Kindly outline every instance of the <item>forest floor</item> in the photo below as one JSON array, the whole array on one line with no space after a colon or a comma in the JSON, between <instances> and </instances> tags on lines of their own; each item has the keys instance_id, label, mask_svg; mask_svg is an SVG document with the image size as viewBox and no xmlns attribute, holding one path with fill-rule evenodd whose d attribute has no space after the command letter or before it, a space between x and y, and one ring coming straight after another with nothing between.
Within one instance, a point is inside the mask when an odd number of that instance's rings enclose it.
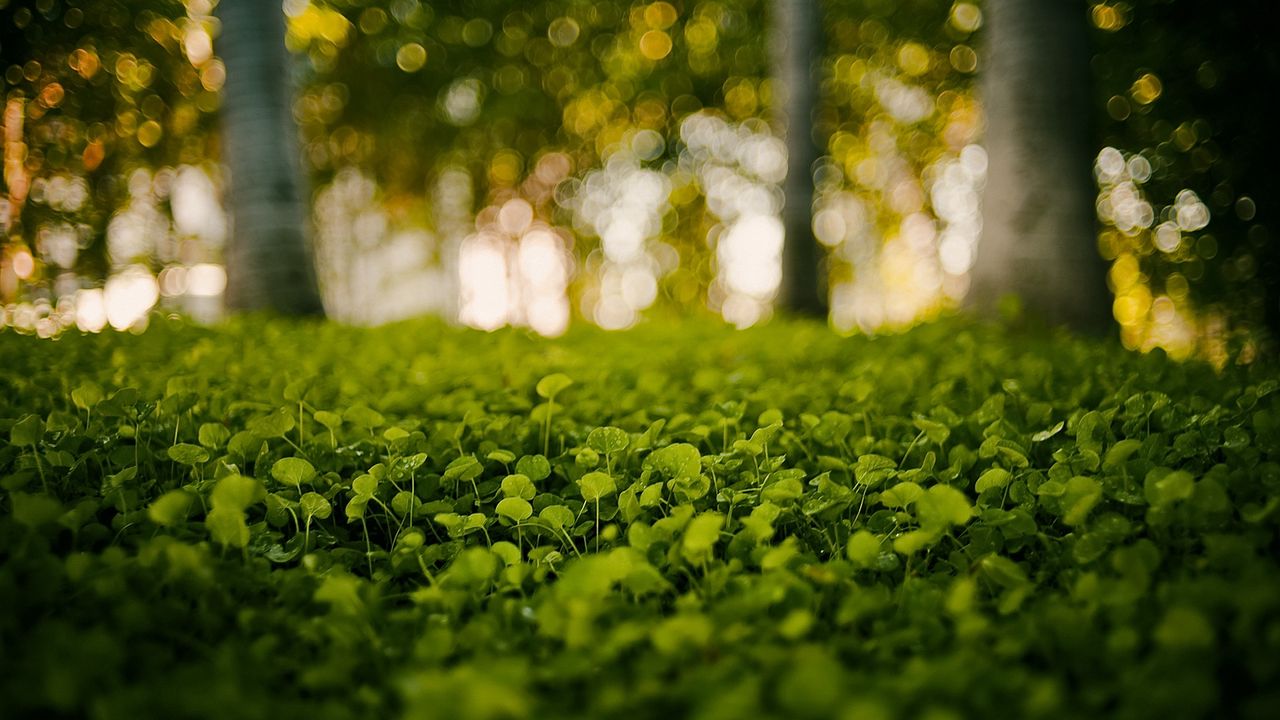
<instances>
[{"instance_id":1,"label":"forest floor","mask_svg":"<svg viewBox=\"0 0 1280 720\"><path fill-rule=\"evenodd\" d=\"M1061 334L1035 334L953 318L894 336L841 338L821 325L789 321L741 332L710 324L651 325L616 334L581 328L552 341L512 330L487 334L421 321L374 329L244 319L209 330L158 319L145 334L67 335L53 342L0 331L0 703L5 717L281 717L540 718L1277 717L1280 692L1280 373L1274 365L1216 370Z\"/></svg>"}]
</instances>

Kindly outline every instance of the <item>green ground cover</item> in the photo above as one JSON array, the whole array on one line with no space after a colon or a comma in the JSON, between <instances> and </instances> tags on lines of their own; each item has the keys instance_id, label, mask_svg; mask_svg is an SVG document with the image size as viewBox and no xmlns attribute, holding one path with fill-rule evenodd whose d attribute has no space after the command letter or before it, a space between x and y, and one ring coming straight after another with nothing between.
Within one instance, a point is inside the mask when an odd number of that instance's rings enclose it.
<instances>
[{"instance_id":1,"label":"green ground cover","mask_svg":"<svg viewBox=\"0 0 1280 720\"><path fill-rule=\"evenodd\" d=\"M509 331L485 335L422 322L371 330L248 320L209 330L158 322L144 335L67 336L52 342L0 332L0 706L5 717L400 717L438 718L773 717L1274 717L1280 703L1280 375L1273 365L1215 371L1066 336L1034 336L953 319L891 338L839 338L818 325L782 323L740 333L711 325L652 326L614 335L585 329L553 341Z\"/></svg>"}]
</instances>

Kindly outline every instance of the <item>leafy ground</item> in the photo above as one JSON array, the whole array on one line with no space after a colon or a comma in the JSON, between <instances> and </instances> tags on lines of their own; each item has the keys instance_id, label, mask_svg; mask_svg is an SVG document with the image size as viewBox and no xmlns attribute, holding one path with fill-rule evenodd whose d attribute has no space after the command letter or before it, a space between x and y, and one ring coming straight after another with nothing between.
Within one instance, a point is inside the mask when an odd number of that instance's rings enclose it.
<instances>
[{"instance_id":1,"label":"leafy ground","mask_svg":"<svg viewBox=\"0 0 1280 720\"><path fill-rule=\"evenodd\" d=\"M510 332L481 335L423 322L373 330L246 320L214 330L159 324L143 335L68 336L54 342L0 333L0 702L6 717L414 717L423 718L622 717L1273 717L1280 706L1280 375L1273 366L1215 371L1068 337L1035 337L953 320L894 337L842 339L815 325L782 323L741 333L710 325L654 326L614 335L584 329L554 342Z\"/></svg>"}]
</instances>

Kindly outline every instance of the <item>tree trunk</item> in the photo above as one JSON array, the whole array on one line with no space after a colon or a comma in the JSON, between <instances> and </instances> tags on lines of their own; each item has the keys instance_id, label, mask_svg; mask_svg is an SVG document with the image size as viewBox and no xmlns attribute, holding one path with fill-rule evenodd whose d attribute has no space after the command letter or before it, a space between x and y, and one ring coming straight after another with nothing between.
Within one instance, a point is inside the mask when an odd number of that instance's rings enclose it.
<instances>
[{"instance_id":1,"label":"tree trunk","mask_svg":"<svg viewBox=\"0 0 1280 720\"><path fill-rule=\"evenodd\" d=\"M308 235L307 207L293 116L283 13L279 2L268 0L221 0L217 7L222 26L217 50L227 68L222 109L225 161L231 172L230 207L233 224L226 254L228 281L226 300L230 309L244 311L267 310L288 315L324 315Z\"/></svg>"},{"instance_id":2,"label":"tree trunk","mask_svg":"<svg viewBox=\"0 0 1280 720\"><path fill-rule=\"evenodd\" d=\"M1017 294L1031 315L1084 330L1099 330L1111 324L1110 294L1105 285L1105 265L1097 250L1095 205L1096 187L1090 170L1096 150L1092 132L1091 57L1085 4L1072 0L988 0L984 4L987 55L980 85L987 119L988 178L983 203L983 230L972 275L971 304L989 311L1003 295Z\"/></svg>"},{"instance_id":3,"label":"tree trunk","mask_svg":"<svg viewBox=\"0 0 1280 720\"><path fill-rule=\"evenodd\" d=\"M822 154L814 137L814 116L818 95L818 66L821 38L818 0L774 0L774 77L772 87L778 112L778 122L784 134L788 156L787 174L783 187L784 194L783 221L785 237L782 258L783 269L780 296L781 306L792 313L825 317L828 308L826 279L822 252L813 234L812 211L815 192L813 175L815 163Z\"/></svg>"}]
</instances>

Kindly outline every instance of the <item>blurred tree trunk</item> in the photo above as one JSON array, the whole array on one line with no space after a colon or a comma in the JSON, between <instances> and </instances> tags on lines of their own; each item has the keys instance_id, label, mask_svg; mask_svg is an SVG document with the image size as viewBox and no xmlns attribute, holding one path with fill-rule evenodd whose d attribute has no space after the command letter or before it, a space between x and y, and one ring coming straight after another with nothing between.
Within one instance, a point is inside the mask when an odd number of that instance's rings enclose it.
<instances>
[{"instance_id":1,"label":"blurred tree trunk","mask_svg":"<svg viewBox=\"0 0 1280 720\"><path fill-rule=\"evenodd\" d=\"M773 0L774 77L772 87L778 112L778 122L784 133L788 157L787 175L783 185L784 197L783 219L785 238L782 257L783 270L779 301L784 309L797 314L825 316L828 308L826 276L822 250L812 232L812 211L815 192L813 175L815 163L822 154L814 137L814 116L818 95L818 63L821 48L820 11L817 0Z\"/></svg>"},{"instance_id":2,"label":"blurred tree trunk","mask_svg":"<svg viewBox=\"0 0 1280 720\"><path fill-rule=\"evenodd\" d=\"M278 0L221 0L216 8L222 24L217 49L227 69L222 105L224 157L231 173L230 204L233 226L226 254L228 307L234 310L268 310L289 315L323 315L308 235L307 212L293 116L283 13Z\"/></svg>"},{"instance_id":3,"label":"blurred tree trunk","mask_svg":"<svg viewBox=\"0 0 1280 720\"><path fill-rule=\"evenodd\" d=\"M1095 205L1096 187L1090 170L1096 151L1092 130L1091 57L1086 5L1075 0L988 0L984 4L986 52L980 87L986 115L986 147L989 158L987 183L983 201L983 230L972 275L971 304L989 311L1003 295L1017 294L1031 315L1080 329L1098 330L1109 326L1111 298L1105 283L1106 267L1097 249Z\"/></svg>"}]
</instances>

